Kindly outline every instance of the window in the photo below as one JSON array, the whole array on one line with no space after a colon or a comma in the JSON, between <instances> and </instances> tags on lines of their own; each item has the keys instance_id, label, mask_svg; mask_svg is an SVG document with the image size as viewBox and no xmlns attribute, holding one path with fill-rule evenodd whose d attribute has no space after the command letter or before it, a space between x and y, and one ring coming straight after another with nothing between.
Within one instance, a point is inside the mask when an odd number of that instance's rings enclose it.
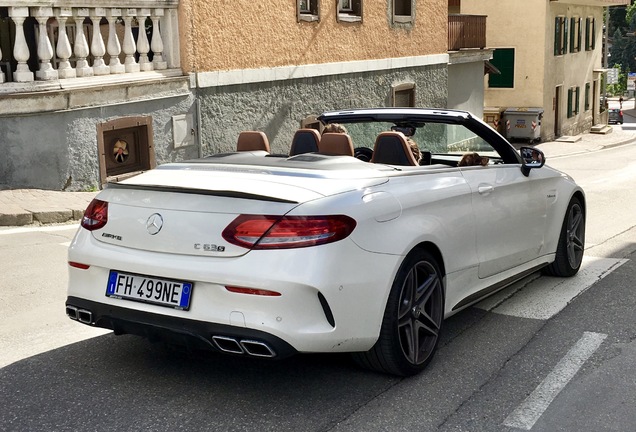
<instances>
[{"instance_id":1,"label":"window","mask_svg":"<svg viewBox=\"0 0 636 432\"><path fill-rule=\"evenodd\" d=\"M337 6L337 22L362 22L362 0L337 0L336 4Z\"/></svg>"},{"instance_id":2,"label":"window","mask_svg":"<svg viewBox=\"0 0 636 432\"><path fill-rule=\"evenodd\" d=\"M596 35L596 23L594 17L586 17L586 26L585 49L587 51L595 49Z\"/></svg>"},{"instance_id":3,"label":"window","mask_svg":"<svg viewBox=\"0 0 636 432\"><path fill-rule=\"evenodd\" d=\"M392 96L391 105L394 107L415 107L415 83L407 83L403 84L396 85L392 87Z\"/></svg>"},{"instance_id":4,"label":"window","mask_svg":"<svg viewBox=\"0 0 636 432\"><path fill-rule=\"evenodd\" d=\"M319 21L319 0L297 0L297 21L308 21L312 22L315 21Z\"/></svg>"},{"instance_id":5,"label":"window","mask_svg":"<svg viewBox=\"0 0 636 432\"><path fill-rule=\"evenodd\" d=\"M590 90L591 86L590 83L586 83L585 88L584 103L584 107L585 111L586 111L590 109Z\"/></svg>"},{"instance_id":6,"label":"window","mask_svg":"<svg viewBox=\"0 0 636 432\"><path fill-rule=\"evenodd\" d=\"M515 48L500 48L494 50L492 60L489 62L496 67L502 74L489 74L488 82L489 88L514 88L514 84Z\"/></svg>"},{"instance_id":7,"label":"window","mask_svg":"<svg viewBox=\"0 0 636 432\"><path fill-rule=\"evenodd\" d=\"M393 23L409 23L413 21L412 4L412 0L393 0Z\"/></svg>"},{"instance_id":8,"label":"window","mask_svg":"<svg viewBox=\"0 0 636 432\"><path fill-rule=\"evenodd\" d=\"M571 29L570 34L570 52L573 53L579 52L581 47L581 36L582 38L581 29L581 17L572 17L570 21L570 25Z\"/></svg>"},{"instance_id":9,"label":"window","mask_svg":"<svg viewBox=\"0 0 636 432\"><path fill-rule=\"evenodd\" d=\"M568 102L567 117L570 118L579 113L580 97L580 87L572 87L568 89Z\"/></svg>"},{"instance_id":10,"label":"window","mask_svg":"<svg viewBox=\"0 0 636 432\"><path fill-rule=\"evenodd\" d=\"M554 55L562 55L567 52L568 34L568 21L566 17L562 16L555 17L555 30L554 51Z\"/></svg>"}]
</instances>

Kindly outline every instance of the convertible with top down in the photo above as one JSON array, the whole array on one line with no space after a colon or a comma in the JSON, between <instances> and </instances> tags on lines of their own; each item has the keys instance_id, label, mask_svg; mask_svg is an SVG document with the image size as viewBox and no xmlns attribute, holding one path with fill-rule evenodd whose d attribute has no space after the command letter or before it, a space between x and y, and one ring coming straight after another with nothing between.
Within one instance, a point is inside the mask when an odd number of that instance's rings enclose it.
<instances>
[{"instance_id":1,"label":"convertible with top down","mask_svg":"<svg viewBox=\"0 0 636 432\"><path fill-rule=\"evenodd\" d=\"M133 177L107 185L88 206L68 253L69 279L66 314L84 324L113 330L117 334L130 334L242 356L282 358L298 353L350 353L362 367L407 377L420 371L432 360L445 319L489 295L537 271L560 277L574 276L580 268L584 250L586 202L583 190L568 175L546 166L544 154L534 146L517 150L486 123L466 112L440 109L379 108L327 112L318 117L320 128L336 123L346 131L321 134L316 129L299 129L284 154L272 152L266 135L259 130L240 133L235 151L183 162L169 163Z\"/></svg>"}]
</instances>

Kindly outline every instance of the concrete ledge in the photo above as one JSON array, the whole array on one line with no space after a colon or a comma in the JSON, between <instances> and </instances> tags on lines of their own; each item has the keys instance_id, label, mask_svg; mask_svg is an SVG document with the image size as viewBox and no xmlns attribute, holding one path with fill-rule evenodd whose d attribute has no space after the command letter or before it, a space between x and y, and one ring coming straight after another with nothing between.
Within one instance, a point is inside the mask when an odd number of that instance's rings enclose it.
<instances>
[{"instance_id":1,"label":"concrete ledge","mask_svg":"<svg viewBox=\"0 0 636 432\"><path fill-rule=\"evenodd\" d=\"M612 132L613 130L612 126L606 125L596 125L591 128L590 133L597 134L602 134L604 135Z\"/></svg>"},{"instance_id":2,"label":"concrete ledge","mask_svg":"<svg viewBox=\"0 0 636 432\"><path fill-rule=\"evenodd\" d=\"M33 217L31 213L25 213L22 211L15 213L9 213L3 211L0 215L0 226L20 226L29 225L33 223Z\"/></svg>"},{"instance_id":3,"label":"concrete ledge","mask_svg":"<svg viewBox=\"0 0 636 432\"><path fill-rule=\"evenodd\" d=\"M73 210L57 210L55 211L37 211L32 213L34 221L39 222L43 224L58 223L67 222L73 219L74 214Z\"/></svg>"}]
</instances>

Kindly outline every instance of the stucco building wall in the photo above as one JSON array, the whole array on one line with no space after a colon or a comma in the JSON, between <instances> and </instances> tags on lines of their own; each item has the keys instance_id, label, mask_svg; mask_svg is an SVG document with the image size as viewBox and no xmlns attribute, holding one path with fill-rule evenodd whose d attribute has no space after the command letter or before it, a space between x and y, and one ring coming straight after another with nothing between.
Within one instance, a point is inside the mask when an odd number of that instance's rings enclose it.
<instances>
[{"instance_id":1,"label":"stucco building wall","mask_svg":"<svg viewBox=\"0 0 636 432\"><path fill-rule=\"evenodd\" d=\"M447 103L447 66L441 64L422 67L328 76L260 83L203 88L198 90L201 110L201 139L203 155L235 150L238 133L243 130L261 130L265 132L270 142L272 153L287 154L295 131L300 127L301 120L327 110L360 107L390 106L391 86L403 83L414 83L416 87L416 106L431 106L444 107ZM373 142L353 143L359 146L373 147Z\"/></svg>"},{"instance_id":2,"label":"stucco building wall","mask_svg":"<svg viewBox=\"0 0 636 432\"><path fill-rule=\"evenodd\" d=\"M414 24L391 24L391 1L364 1L362 22L358 23L336 22L336 2L331 0L320 0L320 22L297 22L296 2L291 0L268 2L215 0L217 1L182 0L180 6L180 29L188 29L181 41L182 67L189 72L260 68L304 64L312 64L401 57L445 53L447 49L447 0L414 0Z\"/></svg>"},{"instance_id":3,"label":"stucco building wall","mask_svg":"<svg viewBox=\"0 0 636 432\"><path fill-rule=\"evenodd\" d=\"M0 115L0 141L4 155L0 159L0 183L16 188L23 187L74 191L95 188L100 186L99 161L96 125L114 119L132 116L152 116L153 139L156 162L161 163L198 157L199 148L195 145L174 148L171 117L194 112L194 98L191 93L187 93L154 99L68 110L22 115Z\"/></svg>"},{"instance_id":4,"label":"stucco building wall","mask_svg":"<svg viewBox=\"0 0 636 432\"><path fill-rule=\"evenodd\" d=\"M514 88L489 88L487 76L485 80L485 105L504 109L514 107L543 108L544 112L541 124L541 140L549 140L562 135L575 135L590 129L598 112L598 100L599 74L593 70L601 68L603 8L607 3L588 1L560 1L530 0L522 2L502 2L494 0L462 0L462 14L488 14L487 40L490 48L515 48ZM555 16L564 15L568 21L568 31L571 32L570 18L577 16L582 18L582 36L580 52L570 52L570 39L568 34L568 52L563 55L554 56ZM585 51L585 20L588 16L596 19L595 50ZM579 113L567 118L568 99L568 88L580 87L580 98ZM589 109L584 109L585 83L590 83ZM616 0L611 3L620 4L623 0Z\"/></svg>"}]
</instances>

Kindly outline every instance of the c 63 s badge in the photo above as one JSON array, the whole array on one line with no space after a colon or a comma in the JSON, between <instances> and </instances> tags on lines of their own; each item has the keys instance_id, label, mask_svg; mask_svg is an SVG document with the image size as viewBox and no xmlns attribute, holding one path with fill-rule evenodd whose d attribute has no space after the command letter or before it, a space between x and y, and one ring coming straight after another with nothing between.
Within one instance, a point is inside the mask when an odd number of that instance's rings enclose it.
<instances>
[{"instance_id":1,"label":"c 63 s badge","mask_svg":"<svg viewBox=\"0 0 636 432\"><path fill-rule=\"evenodd\" d=\"M218 246L214 244L203 244L195 243L194 245L194 249L197 250L203 250L209 252L224 252L225 250L225 246Z\"/></svg>"}]
</instances>

